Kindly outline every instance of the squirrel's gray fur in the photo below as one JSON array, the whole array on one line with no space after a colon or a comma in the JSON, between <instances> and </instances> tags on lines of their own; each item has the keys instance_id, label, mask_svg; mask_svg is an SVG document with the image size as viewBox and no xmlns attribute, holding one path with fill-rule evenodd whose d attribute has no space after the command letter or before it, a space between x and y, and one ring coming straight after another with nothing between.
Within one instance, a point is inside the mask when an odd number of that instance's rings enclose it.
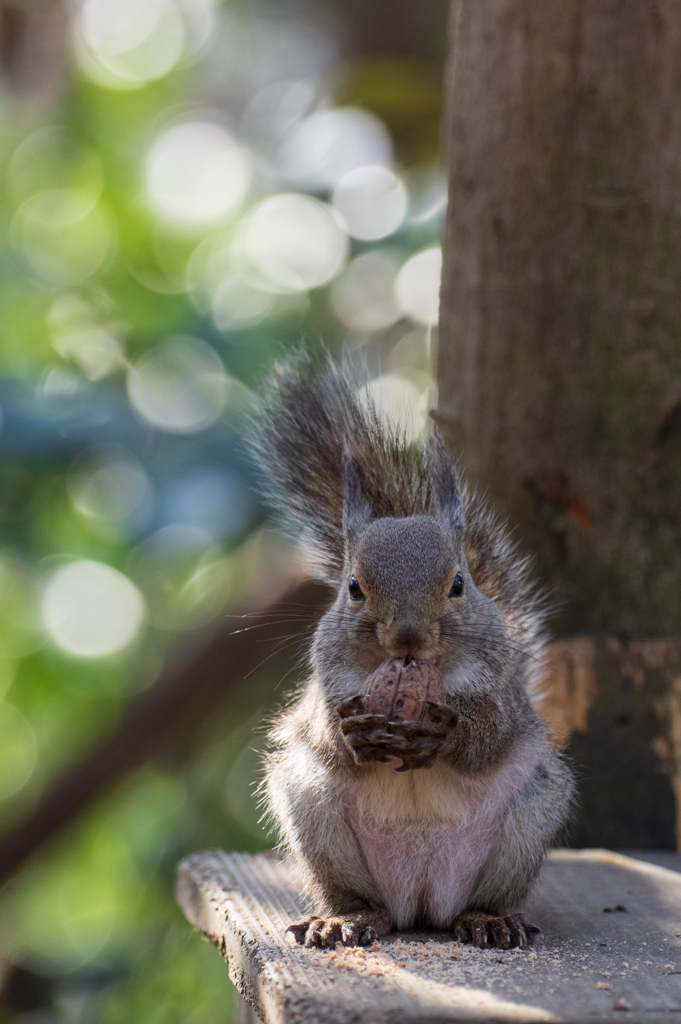
<instances>
[{"instance_id":1,"label":"squirrel's gray fur","mask_svg":"<svg viewBox=\"0 0 681 1024\"><path fill-rule=\"evenodd\" d=\"M312 674L293 704L274 722L264 788L267 804L285 846L297 863L315 913L290 929L294 938L309 945L366 944L389 929L423 923L453 930L461 939L481 945L525 945L534 932L518 913L540 867L546 850L566 818L572 796L571 774L551 742L537 706L543 606L531 582L529 565L497 522L462 486L442 439L435 432L413 445L402 430L384 425L348 364L327 363L320 371L301 360L278 370L262 402L252 442L269 497L304 538L315 557L318 573L336 589L336 599L317 627L311 649ZM341 718L337 708L360 691L367 676L392 656L433 660L444 676L448 707L459 724L437 736L421 723L408 723L388 735L365 715ZM399 760L417 753L433 766L395 773ZM352 600L347 593L351 576L359 582L361 598ZM464 595L453 597L455 573L464 581Z\"/></svg>"}]
</instances>

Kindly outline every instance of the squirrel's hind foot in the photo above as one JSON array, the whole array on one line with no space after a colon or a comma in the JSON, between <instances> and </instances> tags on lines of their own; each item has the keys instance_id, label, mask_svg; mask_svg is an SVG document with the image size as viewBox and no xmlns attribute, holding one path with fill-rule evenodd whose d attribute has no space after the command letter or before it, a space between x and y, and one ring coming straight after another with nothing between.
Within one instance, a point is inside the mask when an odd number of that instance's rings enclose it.
<instances>
[{"instance_id":1,"label":"squirrel's hind foot","mask_svg":"<svg viewBox=\"0 0 681 1024\"><path fill-rule=\"evenodd\" d=\"M302 945L309 948L334 948L339 941L345 946L370 946L378 936L388 931L387 915L381 912L360 912L326 919L312 914L287 928L285 936L289 945Z\"/></svg>"},{"instance_id":2,"label":"squirrel's hind foot","mask_svg":"<svg viewBox=\"0 0 681 1024\"><path fill-rule=\"evenodd\" d=\"M520 915L510 915L502 917L476 912L466 912L458 917L451 927L457 940L483 949L490 948L504 949L517 948L524 949L533 944L541 934L541 929L529 923Z\"/></svg>"}]
</instances>

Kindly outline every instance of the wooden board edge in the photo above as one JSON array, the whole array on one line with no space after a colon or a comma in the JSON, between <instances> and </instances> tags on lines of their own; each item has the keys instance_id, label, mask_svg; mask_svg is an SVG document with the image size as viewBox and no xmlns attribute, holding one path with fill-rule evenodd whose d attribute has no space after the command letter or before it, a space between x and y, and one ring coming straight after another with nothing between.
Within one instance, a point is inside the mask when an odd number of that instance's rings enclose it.
<instances>
[{"instance_id":1,"label":"wooden board edge","mask_svg":"<svg viewBox=\"0 0 681 1024\"><path fill-rule=\"evenodd\" d=\"M228 964L230 978L240 994L262 1020L266 1019L262 996L261 976L257 960L225 914L220 912L210 899L192 872L192 858L187 858L178 864L176 872L175 891L176 900L190 923L209 941L218 949ZM272 1022L276 1018L268 1017Z\"/></svg>"},{"instance_id":2,"label":"wooden board edge","mask_svg":"<svg viewBox=\"0 0 681 1024\"><path fill-rule=\"evenodd\" d=\"M548 863L559 863L563 862L578 863L610 864L630 869L677 886L681 884L681 872L628 855L619 853L603 848L588 848L571 850L567 848L555 848L549 852L546 859Z\"/></svg>"}]
</instances>

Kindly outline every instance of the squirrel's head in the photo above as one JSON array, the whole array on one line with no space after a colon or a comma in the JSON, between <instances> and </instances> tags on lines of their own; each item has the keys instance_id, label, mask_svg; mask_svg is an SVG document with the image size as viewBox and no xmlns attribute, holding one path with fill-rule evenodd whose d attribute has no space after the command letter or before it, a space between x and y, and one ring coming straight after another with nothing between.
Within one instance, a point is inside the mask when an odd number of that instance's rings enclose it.
<instances>
[{"instance_id":1,"label":"squirrel's head","mask_svg":"<svg viewBox=\"0 0 681 1024\"><path fill-rule=\"evenodd\" d=\"M380 650L381 657L435 658L438 651L442 621L460 613L468 598L466 584L467 570L460 546L435 518L423 514L406 518L383 518L371 522L354 538L348 549L346 578L347 619L356 621L361 636L367 636L367 625L373 634L372 641Z\"/></svg>"},{"instance_id":2,"label":"squirrel's head","mask_svg":"<svg viewBox=\"0 0 681 1024\"><path fill-rule=\"evenodd\" d=\"M444 673L468 672L473 664L497 659L505 625L496 604L476 587L464 553L465 521L452 471L438 478L439 489L434 493L432 514L373 518L352 463L346 459L343 530L345 538L345 567L334 606L321 621L315 646L318 666L322 668L325 652L338 662L341 651L343 665L360 676L373 670L387 657L424 658L434 661Z\"/></svg>"}]
</instances>

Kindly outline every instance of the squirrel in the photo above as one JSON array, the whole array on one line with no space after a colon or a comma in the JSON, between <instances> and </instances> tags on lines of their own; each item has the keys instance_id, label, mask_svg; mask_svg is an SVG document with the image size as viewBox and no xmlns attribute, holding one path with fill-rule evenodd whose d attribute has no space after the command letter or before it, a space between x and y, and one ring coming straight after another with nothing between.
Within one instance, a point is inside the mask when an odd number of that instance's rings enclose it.
<instances>
[{"instance_id":1,"label":"squirrel","mask_svg":"<svg viewBox=\"0 0 681 1024\"><path fill-rule=\"evenodd\" d=\"M505 527L466 489L438 431L411 443L404 430L384 423L348 362L336 363L330 358L320 370L304 359L279 368L260 404L251 444L262 473L267 496L302 534L314 558L315 574L334 587L335 599L316 627L310 650L311 675L290 705L273 722L262 788L266 808L279 830L282 848L294 858L313 912L289 927L286 941L312 947L365 946L394 929L429 927L453 933L456 939L483 948L527 947L541 931L522 916L521 906L538 875L546 852L568 816L573 798L573 777L539 713L539 669L545 602L531 580L531 560L520 556ZM449 726L445 728L417 722L394 723L379 732L371 715L341 718L344 705L387 657L434 662L444 679ZM395 771L398 759L416 753L424 767Z\"/></svg>"}]
</instances>

